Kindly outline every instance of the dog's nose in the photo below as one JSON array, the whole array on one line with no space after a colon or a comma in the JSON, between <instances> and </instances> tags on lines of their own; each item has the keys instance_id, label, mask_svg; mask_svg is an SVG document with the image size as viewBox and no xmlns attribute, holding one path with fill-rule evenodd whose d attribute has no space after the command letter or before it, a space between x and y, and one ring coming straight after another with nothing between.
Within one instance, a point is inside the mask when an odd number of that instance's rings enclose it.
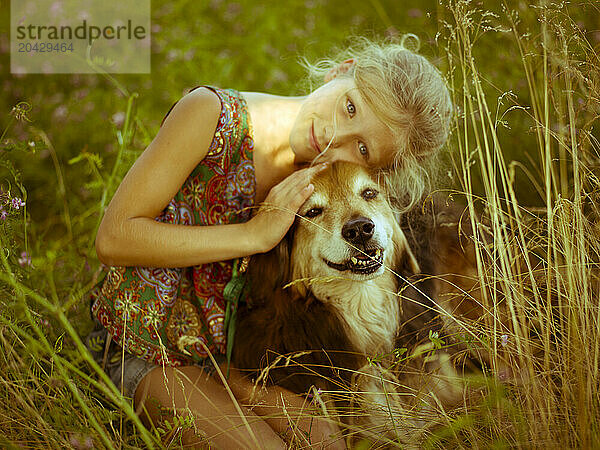
<instances>
[{"instance_id":1,"label":"dog's nose","mask_svg":"<svg viewBox=\"0 0 600 450\"><path fill-rule=\"evenodd\" d=\"M375 224L369 219L365 217L357 217L359 218L352 219L345 223L342 229L342 235L345 240L353 244L358 244L365 243L374 235Z\"/></svg>"}]
</instances>

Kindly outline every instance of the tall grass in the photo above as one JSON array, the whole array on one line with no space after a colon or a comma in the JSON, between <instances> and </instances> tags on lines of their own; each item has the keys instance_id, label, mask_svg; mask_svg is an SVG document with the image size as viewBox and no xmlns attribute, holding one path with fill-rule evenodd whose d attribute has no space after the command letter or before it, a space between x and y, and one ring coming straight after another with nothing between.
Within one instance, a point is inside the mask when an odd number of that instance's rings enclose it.
<instances>
[{"instance_id":1,"label":"tall grass","mask_svg":"<svg viewBox=\"0 0 600 450\"><path fill-rule=\"evenodd\" d=\"M474 331L490 338L491 374L499 374L503 368L508 368L515 383L509 386L504 400L508 405L496 404L488 426L475 422L468 434L470 445L486 446L496 441L512 446L590 448L600 446L598 363L599 342L598 261L597 192L598 142L594 136L593 124L599 112L598 56L583 31L570 17L565 4L541 2L522 16L504 3L499 13L482 10L470 1L456 1L449 4L451 16L438 36L449 57L449 75L458 109L455 131L456 164L462 190L467 197L473 228L478 229L475 205L480 204L493 238L491 247L479 234L477 260L484 308L488 312ZM524 98L499 90L487 76L478 56L477 44L487 34L509 34L512 39L508 43L519 55L520 70L527 83L528 96ZM515 154L515 149L504 150L500 129L518 121L525 122L536 137L537 155L532 147L521 150L531 154L535 165L526 174L531 186L537 187L542 207L530 208L520 202L520 191L527 185L515 183L521 162L506 160L505 154ZM475 175L482 181L480 190L473 185ZM588 3L588 11L598 13L595 5ZM499 335L504 335L504 345L500 344ZM532 17L539 25L533 29Z\"/></svg>"},{"instance_id":2,"label":"tall grass","mask_svg":"<svg viewBox=\"0 0 600 450\"><path fill-rule=\"evenodd\" d=\"M11 152L47 149L55 155L51 142L42 130L29 126L25 146L5 141L0 161L11 176L4 180L0 203L8 215L1 224L0 244L4 250L1 254L0 292L3 309L0 318L0 336L2 351L0 363L0 393L2 400L0 441L3 445L31 448L92 448L98 444L110 448L120 447L130 433L122 427L124 418L131 423L127 427L133 429L132 441L150 447L156 440L144 427L132 408L131 400L123 397L87 351L80 335L86 331L81 325L81 319L86 322L86 305L78 305L83 295L95 283L98 272L91 279L86 272L87 261L77 261L72 285L68 293L58 293L54 277L58 270L54 263L58 256L54 245L38 242L34 253L27 246L26 211L12 207L13 198L27 197L25 188L20 182L20 175L9 159L2 158ZM100 205L93 205L93 210L103 212L107 197L118 183L114 174L123 168L121 155L131 143L130 137L134 127L132 110L128 107L123 134L119 133L119 154L107 180L98 172L98 159L84 152L81 158L70 161L86 160L98 177L96 186L102 193ZM71 221L60 166L54 155L55 169L64 206L64 222L68 231L67 244L75 247L71 233ZM27 122L28 105L19 104L10 112L14 119ZM25 251L17 258L21 238L25 241ZM45 254L45 258L31 259L31 253ZM90 234L87 252L93 247L94 237ZM90 212L84 212L83 217L74 217L75 221L86 219ZM11 121L2 135L10 133ZM131 95L129 105L133 102L135 95Z\"/></svg>"},{"instance_id":3,"label":"tall grass","mask_svg":"<svg viewBox=\"0 0 600 450\"><path fill-rule=\"evenodd\" d=\"M474 393L457 408L405 409L404 414L409 419L438 425L419 435L420 443L388 440L388 446L423 445L435 448L541 447L600 448L600 391L599 369L600 347L598 189L599 144L593 127L600 111L600 59L588 35L571 17L570 5L544 2L514 11L509 3L487 12L479 3L452 0L437 7L439 33L436 37L457 109L451 148L455 196L464 196L477 241L477 258L484 310L490 312L475 323L455 318L463 329L483 340L488 357L480 378L466 373L461 381ZM67 168L89 171L91 196L85 208L73 215L64 181L68 172L58 159L49 136L27 122L27 108L14 110L2 135L0 153L3 195L0 204L10 215L0 222L0 303L0 446L11 448L129 448L178 446L177 429L187 426L182 420L148 431L133 411L130 399L123 398L84 349L80 338L90 329L82 296L95 282L99 272L89 270L87 258L93 258L93 239L102 213L125 170L150 138L136 107L139 99L121 85L115 86L128 100L124 121L116 136L114 163L106 168L106 158L84 150ZM27 212L27 191L10 155L27 151L35 159L32 149L50 152L63 210L53 224L29 223ZM506 59L505 76L497 81L487 69L500 70L488 52L510 47L514 56ZM328 415L328 400L341 393L315 393L315 403ZM50 226L64 225L65 235L50 242L44 240ZM373 2L386 26L394 21L383 4ZM600 17L594 2L575 5ZM442 339L431 335L431 344L441 352L445 347ZM7 202L18 196L26 205L18 210ZM75 256L66 263L58 257L64 250ZM521 135L528 148L513 148ZM386 397L388 415L398 415ZM485 217L485 232L479 225L481 215ZM23 130L16 138L15 125Z\"/></svg>"}]
</instances>

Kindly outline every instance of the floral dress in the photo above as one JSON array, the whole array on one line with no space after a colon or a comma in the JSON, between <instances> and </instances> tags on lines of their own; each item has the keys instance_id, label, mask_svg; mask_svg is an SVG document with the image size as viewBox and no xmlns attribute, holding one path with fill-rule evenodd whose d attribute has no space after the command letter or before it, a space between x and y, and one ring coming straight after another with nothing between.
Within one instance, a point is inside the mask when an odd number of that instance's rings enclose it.
<instances>
[{"instance_id":1,"label":"floral dress","mask_svg":"<svg viewBox=\"0 0 600 450\"><path fill-rule=\"evenodd\" d=\"M176 366L189 364L206 358L208 349L211 353L225 353L226 337L224 328L225 304L222 291L232 276L232 260L182 268L110 267L106 275L91 291L92 314L106 329L115 341L133 355L155 364ZM238 91L207 86L220 97L222 107L215 133L207 155L194 169L174 197L155 220L166 223L190 225L213 225L243 222L249 220L255 196L255 172L252 158L253 142L246 101Z\"/></svg>"}]
</instances>

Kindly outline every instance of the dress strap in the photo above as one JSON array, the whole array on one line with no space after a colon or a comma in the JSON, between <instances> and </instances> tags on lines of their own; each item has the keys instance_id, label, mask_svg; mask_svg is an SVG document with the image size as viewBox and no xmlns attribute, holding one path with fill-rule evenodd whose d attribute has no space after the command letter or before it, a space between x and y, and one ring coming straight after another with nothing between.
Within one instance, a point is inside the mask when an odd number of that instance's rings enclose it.
<instances>
[{"instance_id":1,"label":"dress strap","mask_svg":"<svg viewBox=\"0 0 600 450\"><path fill-rule=\"evenodd\" d=\"M162 126L167 117L173 109L178 102L180 100L176 100L172 105L168 111L163 118L161 122L160 126ZM212 89L210 90L212 90L216 89L212 86L208 85L199 85L192 88L187 91L186 95L197 89L201 87L207 87Z\"/></svg>"}]
</instances>

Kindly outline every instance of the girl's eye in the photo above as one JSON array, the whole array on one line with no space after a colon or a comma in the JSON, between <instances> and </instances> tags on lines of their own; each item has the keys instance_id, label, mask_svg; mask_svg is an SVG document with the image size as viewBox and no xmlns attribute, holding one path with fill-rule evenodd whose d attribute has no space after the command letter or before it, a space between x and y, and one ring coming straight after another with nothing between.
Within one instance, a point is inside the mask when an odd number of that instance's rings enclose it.
<instances>
[{"instance_id":1,"label":"girl's eye","mask_svg":"<svg viewBox=\"0 0 600 450\"><path fill-rule=\"evenodd\" d=\"M358 145L359 151L363 157L368 158L368 150L365 144L361 142L359 142L359 147Z\"/></svg>"},{"instance_id":2,"label":"girl's eye","mask_svg":"<svg viewBox=\"0 0 600 450\"><path fill-rule=\"evenodd\" d=\"M323 210L322 208L316 207L314 208L312 208L305 213L305 217L313 218L321 214Z\"/></svg>"},{"instance_id":3,"label":"girl's eye","mask_svg":"<svg viewBox=\"0 0 600 450\"><path fill-rule=\"evenodd\" d=\"M355 106L354 105L349 98L347 101L346 107L348 112L352 117L355 114L356 110Z\"/></svg>"}]
</instances>

